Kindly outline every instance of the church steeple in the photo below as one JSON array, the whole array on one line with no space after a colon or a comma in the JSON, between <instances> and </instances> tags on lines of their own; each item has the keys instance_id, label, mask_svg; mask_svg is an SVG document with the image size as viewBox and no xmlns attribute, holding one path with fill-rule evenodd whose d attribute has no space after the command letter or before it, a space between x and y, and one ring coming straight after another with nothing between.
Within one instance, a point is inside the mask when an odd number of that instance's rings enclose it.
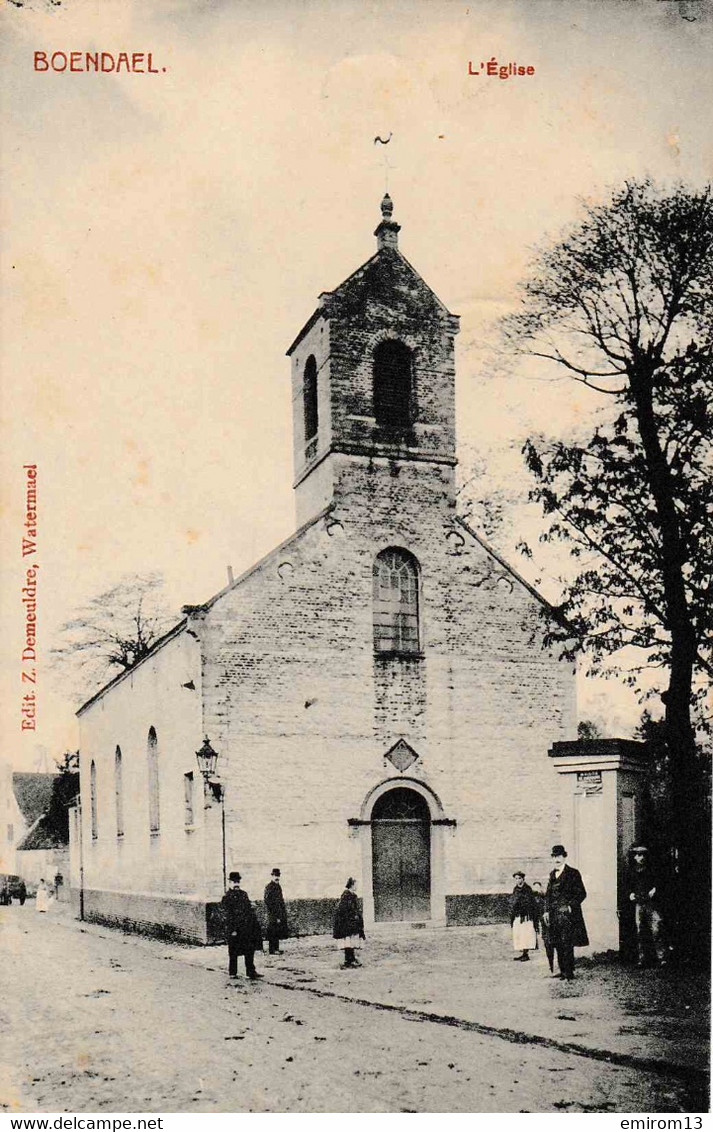
<instances>
[{"instance_id":1,"label":"church steeple","mask_svg":"<svg viewBox=\"0 0 713 1132\"><path fill-rule=\"evenodd\" d=\"M346 497L350 476L367 463L376 475L394 476L396 467L409 465L421 480L431 475L450 498L453 492L453 469L455 465L455 388L454 339L460 324L406 260L398 246L399 225L393 218L393 202L387 192L381 202L381 221L375 230L378 248L372 257L333 291L320 294L318 307L288 350L292 365L295 485L298 525L307 521L328 505Z\"/></svg>"},{"instance_id":2,"label":"church steeple","mask_svg":"<svg viewBox=\"0 0 713 1132\"><path fill-rule=\"evenodd\" d=\"M401 226L392 219L393 211L393 203L387 191L382 199L381 208L382 219L374 233L377 238L377 247L379 251L386 248L398 249L398 234Z\"/></svg>"}]
</instances>

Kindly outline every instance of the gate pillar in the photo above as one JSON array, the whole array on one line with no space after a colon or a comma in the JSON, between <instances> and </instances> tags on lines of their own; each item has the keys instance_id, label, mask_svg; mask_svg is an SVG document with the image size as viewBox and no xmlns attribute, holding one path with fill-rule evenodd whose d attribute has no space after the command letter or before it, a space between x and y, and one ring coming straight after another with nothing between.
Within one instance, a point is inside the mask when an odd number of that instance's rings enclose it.
<instances>
[{"instance_id":1,"label":"gate pillar","mask_svg":"<svg viewBox=\"0 0 713 1132\"><path fill-rule=\"evenodd\" d=\"M549 756L564 788L562 823L562 839L573 863L580 871L588 894L583 909L592 951L619 950L621 943L619 910L625 897L622 891L629 849L643 837L643 798L649 763L647 743L618 739L602 739L553 743Z\"/></svg>"}]
</instances>

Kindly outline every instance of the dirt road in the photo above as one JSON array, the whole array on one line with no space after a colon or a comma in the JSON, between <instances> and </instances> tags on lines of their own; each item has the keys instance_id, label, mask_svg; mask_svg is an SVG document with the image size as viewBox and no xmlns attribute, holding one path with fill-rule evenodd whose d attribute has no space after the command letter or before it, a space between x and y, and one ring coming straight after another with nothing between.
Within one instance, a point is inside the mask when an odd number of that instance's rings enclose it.
<instances>
[{"instance_id":1,"label":"dirt road","mask_svg":"<svg viewBox=\"0 0 713 1132\"><path fill-rule=\"evenodd\" d=\"M695 1109L688 1086L680 1079L529 1044L521 1044L364 1005L274 985L280 978L279 961L264 961L262 982L229 984L224 972L222 948L210 951L216 970L183 962L160 943L38 914L31 903L0 910L3 992L2 1110L32 1112L516 1112L583 1111L674 1112Z\"/></svg>"}]
</instances>

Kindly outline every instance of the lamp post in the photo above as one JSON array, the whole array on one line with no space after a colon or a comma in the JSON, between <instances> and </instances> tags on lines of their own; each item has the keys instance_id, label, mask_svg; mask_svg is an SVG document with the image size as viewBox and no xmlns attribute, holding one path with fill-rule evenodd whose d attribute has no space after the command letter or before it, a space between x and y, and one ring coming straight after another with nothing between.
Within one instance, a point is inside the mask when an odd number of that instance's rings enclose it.
<instances>
[{"instance_id":1,"label":"lamp post","mask_svg":"<svg viewBox=\"0 0 713 1132\"><path fill-rule=\"evenodd\" d=\"M75 844L78 844L79 856L79 920L84 922L85 916L84 867L83 840L83 816L81 794L80 792L70 804L71 819L75 836Z\"/></svg>"},{"instance_id":2,"label":"lamp post","mask_svg":"<svg viewBox=\"0 0 713 1132\"><path fill-rule=\"evenodd\" d=\"M225 823L224 786L217 777L216 772L218 754L213 748L206 734L202 747L195 753L204 782L204 810L210 810L215 802L221 803L222 861L223 890L227 888L226 859L226 836Z\"/></svg>"}]
</instances>

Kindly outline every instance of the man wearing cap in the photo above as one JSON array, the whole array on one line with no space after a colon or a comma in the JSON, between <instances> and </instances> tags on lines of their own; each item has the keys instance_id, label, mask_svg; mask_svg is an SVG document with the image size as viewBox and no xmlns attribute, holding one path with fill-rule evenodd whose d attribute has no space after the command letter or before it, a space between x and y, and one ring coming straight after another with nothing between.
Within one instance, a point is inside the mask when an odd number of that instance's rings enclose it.
<instances>
[{"instance_id":1,"label":"man wearing cap","mask_svg":"<svg viewBox=\"0 0 713 1132\"><path fill-rule=\"evenodd\" d=\"M515 882L510 905L512 936L514 950L521 953L514 956L514 961L529 961L529 951L537 947L536 929L538 912L532 888L525 881L525 873L517 870L513 875Z\"/></svg>"},{"instance_id":2,"label":"man wearing cap","mask_svg":"<svg viewBox=\"0 0 713 1132\"><path fill-rule=\"evenodd\" d=\"M241 874L237 872L229 872L229 888L222 899L222 907L224 912L229 956L229 978L237 978L237 960L240 955L244 956L247 978L258 979L264 977L255 970L254 961L255 950L262 950L262 937L258 920L247 893L240 888Z\"/></svg>"},{"instance_id":3,"label":"man wearing cap","mask_svg":"<svg viewBox=\"0 0 713 1132\"><path fill-rule=\"evenodd\" d=\"M549 929L552 948L556 953L559 966L559 977L569 980L574 979L574 947L587 946L589 942L581 909L581 905L586 897L586 891L579 871L566 864L567 852L562 844L552 846L551 854L554 865L549 877L545 903L546 909L544 919Z\"/></svg>"},{"instance_id":4,"label":"man wearing cap","mask_svg":"<svg viewBox=\"0 0 713 1132\"><path fill-rule=\"evenodd\" d=\"M282 954L278 942L288 936L287 922L287 913L280 880L281 872L280 868L272 868L271 879L264 891L264 902L267 915L267 936L270 954Z\"/></svg>"},{"instance_id":5,"label":"man wearing cap","mask_svg":"<svg viewBox=\"0 0 713 1132\"><path fill-rule=\"evenodd\" d=\"M662 920L658 908L659 900L658 883L648 861L648 851L646 846L635 846L631 852L633 861L629 874L629 900L634 904L637 946L638 967L644 967L656 959L661 966L666 965L666 949L662 934Z\"/></svg>"}]
</instances>

